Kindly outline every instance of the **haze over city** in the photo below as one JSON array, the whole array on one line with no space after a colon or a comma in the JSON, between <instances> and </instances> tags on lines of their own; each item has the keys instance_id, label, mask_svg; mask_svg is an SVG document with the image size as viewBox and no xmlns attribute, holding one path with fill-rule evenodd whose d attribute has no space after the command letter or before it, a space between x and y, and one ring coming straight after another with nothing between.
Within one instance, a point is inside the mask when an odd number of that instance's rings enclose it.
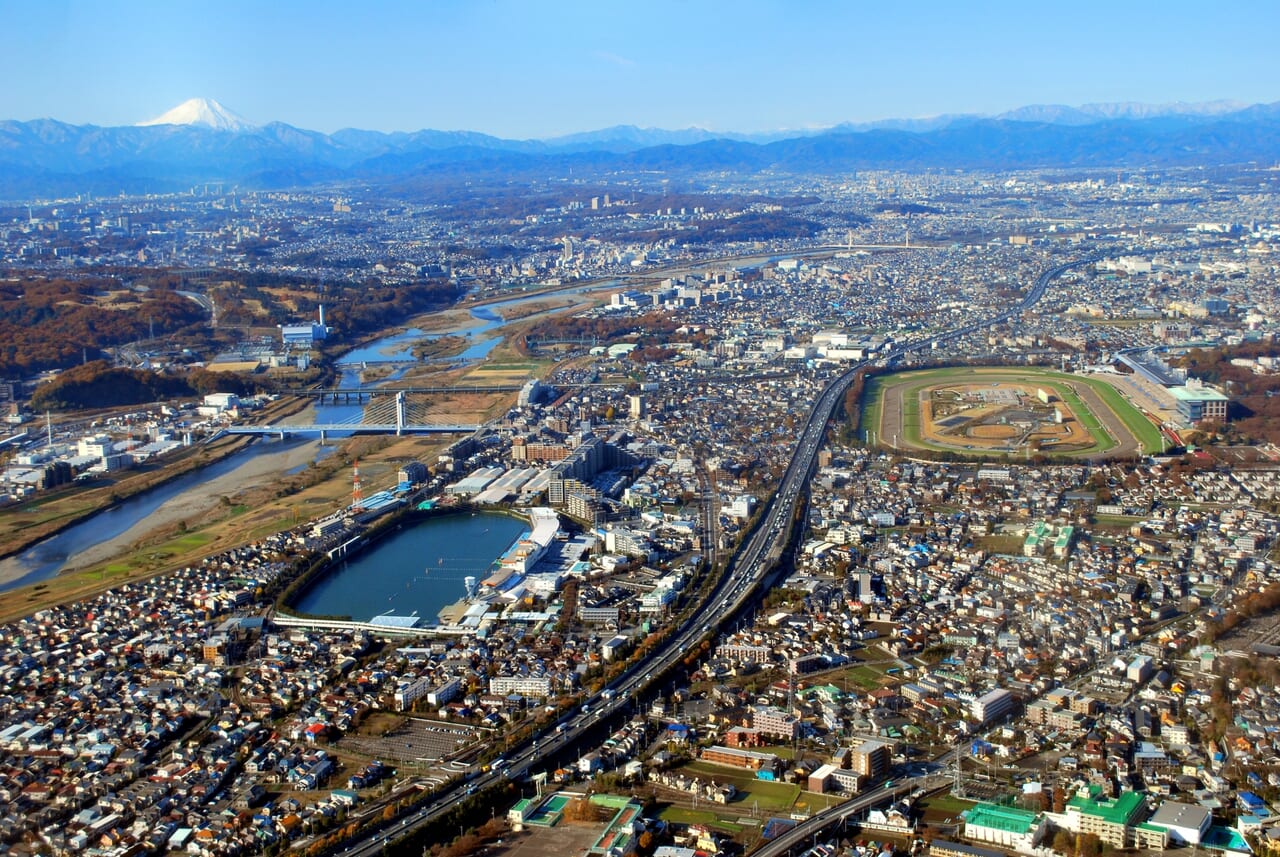
<instances>
[{"instance_id":1,"label":"haze over city","mask_svg":"<svg viewBox=\"0 0 1280 857\"><path fill-rule=\"evenodd\" d=\"M4 3L0 44L11 81L0 95L0 119L54 118L74 124L129 125L148 119L193 96L212 97L256 124L277 121L326 132L348 127L386 131L473 130L510 138L538 138L622 124L748 132L824 127L841 123L962 113L996 114L1026 105L1125 102L1273 101L1280 65L1272 37L1280 28L1280 6L1266 2L1233 3L1229 10L1194 2L1041 4L928 2L907 4L749 2L733 3L493 2L379 3L358 9L344 2L218 3Z\"/></svg>"}]
</instances>

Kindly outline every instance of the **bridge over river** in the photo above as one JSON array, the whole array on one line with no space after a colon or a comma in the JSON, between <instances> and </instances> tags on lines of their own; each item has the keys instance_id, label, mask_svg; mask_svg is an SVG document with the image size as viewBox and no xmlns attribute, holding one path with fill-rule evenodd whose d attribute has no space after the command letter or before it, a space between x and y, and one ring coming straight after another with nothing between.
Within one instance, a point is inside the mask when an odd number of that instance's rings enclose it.
<instances>
[{"instance_id":1,"label":"bridge over river","mask_svg":"<svg viewBox=\"0 0 1280 857\"><path fill-rule=\"evenodd\" d=\"M369 407L362 409L359 415L347 421L309 424L253 424L231 426L224 430L228 434L272 435L282 437L304 434L317 434L323 441L329 433L392 434L396 435L434 433L472 433L480 428L480 424L471 424L440 422L426 405L410 402L404 389L393 394L371 398ZM352 390L350 395L367 394L373 392Z\"/></svg>"}]
</instances>

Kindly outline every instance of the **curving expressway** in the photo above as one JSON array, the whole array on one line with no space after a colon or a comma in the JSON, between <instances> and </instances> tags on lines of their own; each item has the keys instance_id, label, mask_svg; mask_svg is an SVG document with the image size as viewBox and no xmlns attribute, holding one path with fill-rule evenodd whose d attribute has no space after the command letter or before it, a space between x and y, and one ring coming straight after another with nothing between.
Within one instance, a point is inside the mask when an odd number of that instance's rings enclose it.
<instances>
[{"instance_id":1,"label":"curving expressway","mask_svg":"<svg viewBox=\"0 0 1280 857\"><path fill-rule=\"evenodd\" d=\"M814 468L829 422L858 371L868 364L864 361L850 367L827 385L816 400L797 439L796 449L774 496L759 521L702 604L649 659L628 669L575 711L561 718L553 732L527 742L507 757L494 763L492 769L445 787L432 801L372 831L365 832L341 853L361 857L371 857L389 842L400 839L445 813L472 794L528 774L577 743L586 734L633 705L636 699L707 637L759 595L791 535L796 506ZM1096 256L1056 266L1043 272L1023 300L995 314L948 332L901 344L883 358L891 362L911 352L932 347L933 343L951 341L1007 319L1039 302L1053 279L1069 269L1096 261ZM921 787L929 777L906 780L893 789L877 790L828 809L772 843L761 853L771 855L783 853L797 830L800 837L847 819L850 815L894 795Z\"/></svg>"}]
</instances>

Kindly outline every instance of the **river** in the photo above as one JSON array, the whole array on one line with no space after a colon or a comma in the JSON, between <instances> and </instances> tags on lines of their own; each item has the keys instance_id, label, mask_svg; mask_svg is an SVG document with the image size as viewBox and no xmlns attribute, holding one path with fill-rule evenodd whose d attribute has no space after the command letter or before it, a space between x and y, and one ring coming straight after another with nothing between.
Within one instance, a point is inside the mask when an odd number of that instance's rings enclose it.
<instances>
[{"instance_id":1,"label":"river","mask_svg":"<svg viewBox=\"0 0 1280 857\"><path fill-rule=\"evenodd\" d=\"M305 449L315 443L307 440L258 440L242 451L126 499L118 504L39 542L21 553L0 561L0 592L46 580L65 569L88 564L90 555L105 557L126 550L129 544L166 519L198 515L201 510L188 494L199 488L202 496L209 495L211 485L225 484L227 495L254 476L273 471L277 459L315 454Z\"/></svg>"},{"instance_id":2,"label":"river","mask_svg":"<svg viewBox=\"0 0 1280 857\"><path fill-rule=\"evenodd\" d=\"M306 466L306 456L313 460L327 451L316 440L257 441L244 451L132 497L34 545L19 554L0 561L0 593L49 579L65 570L85 566L121 553L148 530L189 515L197 515L208 505L210 482L226 480L225 494L235 494L236 484L244 484L247 476L270 472L285 472ZM342 368L341 387L362 387L360 362L383 360L413 360L412 344L420 339L442 337L413 328L377 339L347 352L337 361ZM469 312L475 323L448 333L473 340L457 358L468 362L484 359L503 337L493 334L507 324L500 311L549 297L547 292L474 307ZM324 404L314 406L313 422L333 424L356 421L363 411L360 404ZM567 288L554 294L574 294L608 285ZM401 369L369 386L395 381L404 373Z\"/></svg>"},{"instance_id":3,"label":"river","mask_svg":"<svg viewBox=\"0 0 1280 857\"><path fill-rule=\"evenodd\" d=\"M493 563L529 529L526 523L515 517L493 513L439 515L390 534L352 558L329 570L300 596L291 607L303 613L346 616L356 621L366 621L383 614L427 616L429 625L435 622L439 610L465 597L465 577L473 577L479 582L489 575Z\"/></svg>"}]
</instances>

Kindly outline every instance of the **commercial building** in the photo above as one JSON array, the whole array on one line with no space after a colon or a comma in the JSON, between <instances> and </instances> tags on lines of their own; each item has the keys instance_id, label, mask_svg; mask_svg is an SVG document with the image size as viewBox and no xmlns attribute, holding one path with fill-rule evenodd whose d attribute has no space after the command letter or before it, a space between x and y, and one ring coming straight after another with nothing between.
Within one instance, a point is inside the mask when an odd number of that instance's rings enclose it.
<instances>
[{"instance_id":1,"label":"commercial building","mask_svg":"<svg viewBox=\"0 0 1280 857\"><path fill-rule=\"evenodd\" d=\"M393 695L396 710L401 712L409 710L417 700L423 698L431 687L432 681L430 677L423 677L414 681L406 683L397 688Z\"/></svg>"},{"instance_id":2,"label":"commercial building","mask_svg":"<svg viewBox=\"0 0 1280 857\"><path fill-rule=\"evenodd\" d=\"M750 770L759 773L764 772L772 776L777 770L780 764L778 757L771 754L717 745L703 749L700 760L714 764Z\"/></svg>"},{"instance_id":3,"label":"commercial building","mask_svg":"<svg viewBox=\"0 0 1280 857\"><path fill-rule=\"evenodd\" d=\"M866 739L851 749L850 756L850 770L862 779L871 779L888 773L892 760L892 747L889 743L873 739Z\"/></svg>"},{"instance_id":4,"label":"commercial building","mask_svg":"<svg viewBox=\"0 0 1280 857\"><path fill-rule=\"evenodd\" d=\"M489 693L501 695L516 694L523 696L535 698L545 698L551 694L550 678L546 676L495 676L489 680Z\"/></svg>"},{"instance_id":5,"label":"commercial building","mask_svg":"<svg viewBox=\"0 0 1280 857\"><path fill-rule=\"evenodd\" d=\"M549 462L560 461L566 458L571 454L572 450L568 445L561 443L552 443L540 441L532 441L524 437L516 437L512 439L511 458L517 461Z\"/></svg>"},{"instance_id":6,"label":"commercial building","mask_svg":"<svg viewBox=\"0 0 1280 857\"><path fill-rule=\"evenodd\" d=\"M425 698L430 706L440 706L460 696L463 688L459 679L451 679L439 685L435 685L431 676L425 676L414 681L401 684L395 691L393 696L397 711L408 711L417 700Z\"/></svg>"},{"instance_id":7,"label":"commercial building","mask_svg":"<svg viewBox=\"0 0 1280 857\"><path fill-rule=\"evenodd\" d=\"M526 574L533 568L555 539L559 529L559 518L554 510L540 506L529 511L532 530L528 536L519 540L500 560L501 567L517 574Z\"/></svg>"},{"instance_id":8,"label":"commercial building","mask_svg":"<svg viewBox=\"0 0 1280 857\"><path fill-rule=\"evenodd\" d=\"M995 845L1018 852L1031 852L1044 836L1047 824L1046 818L1041 814L1015 808L986 803L980 803L971 809L965 819L964 834L967 838Z\"/></svg>"},{"instance_id":9,"label":"commercial building","mask_svg":"<svg viewBox=\"0 0 1280 857\"><path fill-rule=\"evenodd\" d=\"M589 624L619 623L620 609L616 606L606 607L579 605L578 610L578 617L581 622Z\"/></svg>"},{"instance_id":10,"label":"commercial building","mask_svg":"<svg viewBox=\"0 0 1280 857\"><path fill-rule=\"evenodd\" d=\"M997 688L972 701L970 709L972 718L984 725L994 722L1013 711L1014 698L1008 690Z\"/></svg>"},{"instance_id":11,"label":"commercial building","mask_svg":"<svg viewBox=\"0 0 1280 857\"><path fill-rule=\"evenodd\" d=\"M1202 806L1170 801L1165 801L1147 821L1145 825L1166 829L1170 841L1179 845L1200 845L1208 833L1212 820L1212 814L1210 810Z\"/></svg>"},{"instance_id":12,"label":"commercial building","mask_svg":"<svg viewBox=\"0 0 1280 857\"><path fill-rule=\"evenodd\" d=\"M328 329L324 321L324 309L321 305L318 312L317 321L313 322L291 325L280 325L281 337L282 344L302 348L310 348L314 342L326 340Z\"/></svg>"},{"instance_id":13,"label":"commercial building","mask_svg":"<svg viewBox=\"0 0 1280 857\"><path fill-rule=\"evenodd\" d=\"M589 490L585 491L575 491L568 494L566 499L565 510L570 517L595 525L603 518L602 509L598 491Z\"/></svg>"},{"instance_id":14,"label":"commercial building","mask_svg":"<svg viewBox=\"0 0 1280 857\"><path fill-rule=\"evenodd\" d=\"M946 840L934 839L930 845L928 853L930 857L1004 857L1003 853L988 849L963 843Z\"/></svg>"},{"instance_id":15,"label":"commercial building","mask_svg":"<svg viewBox=\"0 0 1280 857\"><path fill-rule=\"evenodd\" d=\"M1074 832L1095 834L1104 842L1116 848L1132 847L1134 840L1134 829L1146 812L1145 796L1136 792L1123 792L1115 798L1103 798L1101 787L1091 786L1070 798L1066 808L1066 827Z\"/></svg>"},{"instance_id":16,"label":"commercial building","mask_svg":"<svg viewBox=\"0 0 1280 857\"><path fill-rule=\"evenodd\" d=\"M754 663L763 664L771 662L773 650L767 646L754 645L742 643L726 643L719 646L716 651L716 657L741 663Z\"/></svg>"},{"instance_id":17,"label":"commercial building","mask_svg":"<svg viewBox=\"0 0 1280 857\"><path fill-rule=\"evenodd\" d=\"M749 709L750 721L748 725L764 735L787 740L792 740L799 737L802 724L800 720L793 715L772 706L756 705Z\"/></svg>"},{"instance_id":18,"label":"commercial building","mask_svg":"<svg viewBox=\"0 0 1280 857\"><path fill-rule=\"evenodd\" d=\"M1187 423L1197 423L1203 421L1224 421L1227 417L1228 397L1217 390L1189 380L1186 386L1169 388L1168 392L1173 396L1179 416Z\"/></svg>"}]
</instances>

